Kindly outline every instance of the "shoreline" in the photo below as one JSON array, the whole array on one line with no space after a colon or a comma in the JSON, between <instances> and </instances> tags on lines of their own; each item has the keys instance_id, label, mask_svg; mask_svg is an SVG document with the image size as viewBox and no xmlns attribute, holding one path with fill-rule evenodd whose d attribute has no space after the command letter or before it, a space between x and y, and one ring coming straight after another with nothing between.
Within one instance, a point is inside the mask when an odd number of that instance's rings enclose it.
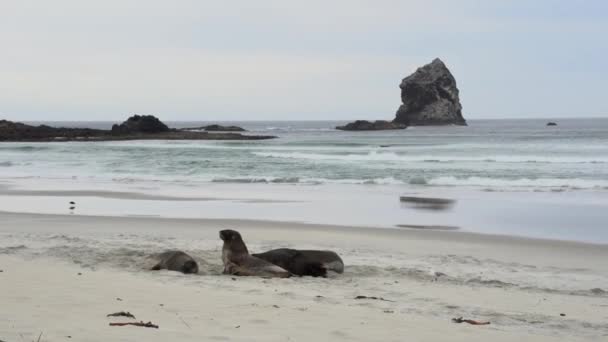
<instances>
[{"instance_id":1,"label":"shoreline","mask_svg":"<svg viewBox=\"0 0 608 342\"><path fill-rule=\"evenodd\" d=\"M109 224L116 222L138 222L145 221L156 224L168 224L178 222L196 231L195 223L208 230L213 224L221 227L234 226L240 228L248 227L256 229L280 230L293 231L304 228L307 232L317 232L332 231L367 235L368 234L406 238L410 237L418 239L433 240L449 240L456 243L463 242L474 242L478 243L502 245L514 243L519 245L552 248L591 248L593 252L596 247L602 250L607 247L608 243L596 243L592 242L501 234L493 234L458 230L451 227L444 228L440 226L436 229L432 228L426 229L411 224L414 228L406 227L358 226L314 223L295 221L264 220L241 218L184 218L143 215L114 216L108 215L88 215L50 214L6 211L0 209L0 220L10 219L25 220L52 220L81 221L94 220Z\"/></svg>"},{"instance_id":2,"label":"shoreline","mask_svg":"<svg viewBox=\"0 0 608 342\"><path fill-rule=\"evenodd\" d=\"M155 182L125 182L85 180L46 180L24 179L0 184L0 202L3 211L25 213L136 217L143 216L174 218L211 219L238 219L262 221L299 222L314 224L402 229L434 230L430 228L487 234L583 242L608 245L608 231L601 224L605 212L608 208L604 192L519 193L505 192L490 192L460 189L365 185L228 184L220 183L199 184ZM450 204L441 206L415 202L435 199ZM403 203L399 198L404 197L411 199Z\"/></svg>"}]
</instances>

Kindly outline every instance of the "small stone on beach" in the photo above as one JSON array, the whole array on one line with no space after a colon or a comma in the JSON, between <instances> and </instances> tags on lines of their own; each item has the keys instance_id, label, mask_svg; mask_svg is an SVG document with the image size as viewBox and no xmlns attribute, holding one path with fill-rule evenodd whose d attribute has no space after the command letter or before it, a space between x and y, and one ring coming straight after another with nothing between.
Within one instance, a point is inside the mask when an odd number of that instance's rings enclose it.
<instances>
[{"instance_id":1,"label":"small stone on beach","mask_svg":"<svg viewBox=\"0 0 608 342\"><path fill-rule=\"evenodd\" d=\"M567 314L561 313L560 312L560 316L565 317L566 315Z\"/></svg>"}]
</instances>

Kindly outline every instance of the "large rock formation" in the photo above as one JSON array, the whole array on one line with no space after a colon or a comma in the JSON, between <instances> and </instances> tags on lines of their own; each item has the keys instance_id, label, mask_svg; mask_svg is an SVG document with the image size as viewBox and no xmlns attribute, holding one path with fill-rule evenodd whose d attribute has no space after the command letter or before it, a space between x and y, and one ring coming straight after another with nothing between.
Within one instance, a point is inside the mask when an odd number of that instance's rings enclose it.
<instances>
[{"instance_id":1,"label":"large rock formation","mask_svg":"<svg viewBox=\"0 0 608 342\"><path fill-rule=\"evenodd\" d=\"M125 121L119 125L116 124L112 126L112 134L116 135L144 133L144 134L159 133L168 132L170 128L154 116L150 115L133 115Z\"/></svg>"},{"instance_id":2,"label":"large rock formation","mask_svg":"<svg viewBox=\"0 0 608 342\"><path fill-rule=\"evenodd\" d=\"M339 130L352 131L359 131L380 130L384 130L405 129L407 125L396 122L392 122L381 120L376 121L372 122L363 120L357 120L357 121L349 123L343 126L338 126L335 128Z\"/></svg>"},{"instance_id":3,"label":"large rock formation","mask_svg":"<svg viewBox=\"0 0 608 342\"><path fill-rule=\"evenodd\" d=\"M438 57L429 64L419 68L411 75L403 79L400 85L401 91L401 98L403 103L398 110L394 121L400 123L407 125L466 125L466 122L462 115L462 108L459 98L459 91L456 85L456 81L453 76L443 62Z\"/></svg>"}]
</instances>

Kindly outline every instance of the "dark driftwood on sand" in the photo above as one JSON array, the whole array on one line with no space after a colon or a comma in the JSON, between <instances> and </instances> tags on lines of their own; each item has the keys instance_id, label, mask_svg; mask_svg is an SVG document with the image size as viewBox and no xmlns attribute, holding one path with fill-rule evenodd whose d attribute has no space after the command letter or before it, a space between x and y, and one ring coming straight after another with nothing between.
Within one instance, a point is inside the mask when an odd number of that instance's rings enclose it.
<instances>
[{"instance_id":1,"label":"dark driftwood on sand","mask_svg":"<svg viewBox=\"0 0 608 342\"><path fill-rule=\"evenodd\" d=\"M487 325L491 324L490 322L486 321L485 322L468 319L463 319L463 317L458 317L460 318L454 318L453 317L452 322L457 323L467 323L473 325Z\"/></svg>"},{"instance_id":2,"label":"dark driftwood on sand","mask_svg":"<svg viewBox=\"0 0 608 342\"><path fill-rule=\"evenodd\" d=\"M154 328L158 329L160 327L150 322L144 323L143 321L141 322L136 322L116 323L109 323L110 326L125 326L129 325L141 327Z\"/></svg>"},{"instance_id":3,"label":"dark driftwood on sand","mask_svg":"<svg viewBox=\"0 0 608 342\"><path fill-rule=\"evenodd\" d=\"M126 317L136 319L134 318L136 317L129 312L120 311L122 312L111 313L113 314L108 314L107 317Z\"/></svg>"},{"instance_id":4,"label":"dark driftwood on sand","mask_svg":"<svg viewBox=\"0 0 608 342\"><path fill-rule=\"evenodd\" d=\"M394 302L395 301L385 299L381 297L368 296L358 295L360 296L356 296L355 299L366 299L377 300L390 302Z\"/></svg>"}]
</instances>

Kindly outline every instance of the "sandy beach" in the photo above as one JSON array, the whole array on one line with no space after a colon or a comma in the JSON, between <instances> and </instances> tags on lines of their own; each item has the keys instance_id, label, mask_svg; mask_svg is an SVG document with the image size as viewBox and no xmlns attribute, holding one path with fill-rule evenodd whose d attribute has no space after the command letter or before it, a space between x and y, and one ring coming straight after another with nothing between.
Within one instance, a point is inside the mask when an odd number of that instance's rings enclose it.
<instances>
[{"instance_id":1,"label":"sandy beach","mask_svg":"<svg viewBox=\"0 0 608 342\"><path fill-rule=\"evenodd\" d=\"M598 341L608 337L608 263L608 248L604 245L456 232L350 227L250 220L138 218L0 213L0 301L5 309L0 312L0 340L7 341L39 341L164 341L169 340L190 341L213 340L240 341L443 341L512 341L518 339L533 341ZM281 247L333 249L342 255L346 265L345 274L321 278L264 279L221 275L221 242L217 235L219 229L239 229L252 252ZM149 272L150 255L177 247L196 257L201 269L200 275L185 275L169 271ZM150 321L160 329L129 326L111 327L109 322ZM478 326L452 323L451 318L491 321L490 325ZM105 317L117 311L130 311L137 319ZM354 299L358 296L378 297L385 300Z\"/></svg>"}]
</instances>

